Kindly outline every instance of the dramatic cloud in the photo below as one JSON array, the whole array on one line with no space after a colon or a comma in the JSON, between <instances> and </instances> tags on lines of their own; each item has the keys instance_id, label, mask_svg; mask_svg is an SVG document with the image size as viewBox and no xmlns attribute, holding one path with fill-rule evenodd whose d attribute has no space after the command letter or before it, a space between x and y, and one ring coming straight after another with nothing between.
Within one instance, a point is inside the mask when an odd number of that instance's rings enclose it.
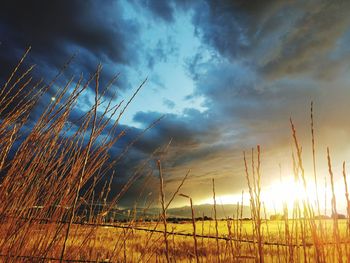
<instances>
[{"instance_id":1,"label":"dramatic cloud","mask_svg":"<svg viewBox=\"0 0 350 263\"><path fill-rule=\"evenodd\" d=\"M213 47L224 57L228 57L232 60L247 60L255 65L268 76L276 78L289 74L315 74L322 75L323 65L332 62L330 56L331 52L336 46L337 42L348 28L349 20L348 10L349 2L312 1L307 3L300 1L222 1L218 4L209 0L201 10L195 13L193 21L196 26L198 34L204 42Z\"/></svg>"},{"instance_id":2,"label":"dramatic cloud","mask_svg":"<svg viewBox=\"0 0 350 263\"><path fill-rule=\"evenodd\" d=\"M291 164L290 157L292 143L290 137L289 116L295 121L305 156L310 153L309 114L310 101L314 101L316 130L319 153L317 166L323 171L325 146L330 145L335 153L335 163L346 157L349 151L343 142L350 139L350 126L347 119L347 107L350 94L349 86L350 50L348 43L350 38L350 3L343 1L247 1L243 0L208 1L175 0L167 1L74 1L37 1L33 2L9 1L3 4L0 11L0 62L3 68L0 79L5 79L25 48L30 44L33 48L27 63L38 63L37 76L44 74L46 79L50 79L71 55L77 53L77 57L60 81L65 82L71 75L92 74L100 61L103 65L101 80L105 83L116 73L121 73L116 85L106 97L110 98L115 92L118 99L131 97L131 88L137 87L148 75L148 81L128 112L119 130L126 130L126 134L110 151L111 159L116 159L132 143L134 144L115 167L119 176L115 180L113 192L117 192L142 162L151 156L157 148L171 143L166 152L158 153L146 164L142 179L125 198L125 203L132 203L140 188L146 194L152 192L155 199L157 195L157 172L153 160L161 157L164 162L164 172L168 191L175 189L183 176L191 168L191 175L183 190L199 201L207 199L211 186L211 179L215 178L219 194L239 193L245 186L242 151L250 152L256 144L261 144L263 149L264 187L279 177L277 166L280 162L286 174ZM78 119L93 102L93 93L90 89L84 94L77 109L72 112L71 120ZM143 130L161 116L165 116L155 127L143 134ZM40 115L40 104L33 115ZM50 99L51 92L43 101Z\"/></svg>"},{"instance_id":3,"label":"dramatic cloud","mask_svg":"<svg viewBox=\"0 0 350 263\"><path fill-rule=\"evenodd\" d=\"M94 1L52 1L45 1L25 2L16 0L4 3L0 11L1 39L2 46L0 56L1 61L4 66L13 65L26 47L32 46L31 58L30 62L38 63L42 74L49 74L51 69L55 72L57 68L61 68L71 55L77 54L77 64L73 64L74 73L80 74L82 72L90 73L94 71L98 63L129 65L137 61L137 43L135 42L138 28L135 22L124 19L121 7L114 1L105 1L103 5L99 5ZM110 73L107 77L114 75L117 71Z\"/></svg>"},{"instance_id":4,"label":"dramatic cloud","mask_svg":"<svg viewBox=\"0 0 350 263\"><path fill-rule=\"evenodd\" d=\"M196 123L203 124L201 132L208 133L208 137L216 138L214 142L197 141L197 150L186 151L187 147L181 147L181 157L173 156L179 170L185 160L193 165L195 173L199 172L202 182L209 177L227 177L242 171L233 169L229 172L223 168L228 161L227 154L232 155L232 166L242 165L242 159L236 160L237 150L248 149L256 144L262 144L269 149L279 149L281 152L268 150L266 154L266 166L275 170L278 162L283 161L286 166L290 166L290 161L282 155L291 152L289 117L293 117L297 124L300 138L307 148L309 145L308 114L310 102L315 101L317 112L324 121L318 128L318 136L324 141L320 146L320 159L324 160L325 144L331 144L341 153L348 152L345 146L329 139L331 134L347 140L350 127L346 123L346 102L343 98L348 96L350 92L346 88L349 79L341 74L349 68L349 51L344 44L349 35L347 31L349 20L347 3L314 2L307 4L299 2L286 2L270 1L262 4L243 1L223 1L218 4L208 1L193 6L193 22L197 35L202 41L202 47L187 63L189 73L197 85L193 96L202 96L205 100L204 104L208 110L197 116ZM205 126L208 120L215 125L216 137ZM241 180L236 175L237 181L231 186L237 191L242 187ZM337 113L329 101L339 101L339 107ZM215 151L215 142L223 142L222 147ZM270 173L267 182L277 176L276 172ZM334 126L332 132L327 128L330 121ZM207 167L208 160L215 160L215 164L211 163ZM336 92L329 91L331 86ZM199 167L205 167L206 173ZM325 168L322 161L321 169ZM208 153L204 156L198 153ZM278 160L272 164L273 159Z\"/></svg>"}]
</instances>

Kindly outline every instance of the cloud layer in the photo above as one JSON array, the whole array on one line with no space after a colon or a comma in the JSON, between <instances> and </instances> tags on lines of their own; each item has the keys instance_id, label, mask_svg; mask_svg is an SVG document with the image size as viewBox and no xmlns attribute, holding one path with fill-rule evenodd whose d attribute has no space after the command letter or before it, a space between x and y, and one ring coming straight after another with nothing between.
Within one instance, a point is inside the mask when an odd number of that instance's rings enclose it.
<instances>
[{"instance_id":1,"label":"cloud layer","mask_svg":"<svg viewBox=\"0 0 350 263\"><path fill-rule=\"evenodd\" d=\"M64 78L83 72L89 75L100 61L104 66L103 80L109 80L115 73L122 72L117 87L126 94L150 73L149 91L145 91L142 109L133 110L131 121L122 127L128 130L127 136L111 150L112 158L118 156L131 141L156 119L163 115L163 119L156 127L144 134L116 168L123 177L115 181L115 191L120 188L120 183L130 176L136 165L149 156L158 147L173 141L165 157L165 170L168 191L175 188L188 169L192 169L192 176L184 190L192 194L197 201L207 198L211 187L210 180L215 177L220 194L239 193L245 186L242 166L242 150L248 151L257 144L263 144L266 175L264 181L266 185L279 176L276 169L281 161L285 167L290 167L291 140L288 120L291 115L297 124L300 137L305 146L304 154L309 153L309 106L311 101L315 101L317 130L320 154L319 159L324 160L323 152L326 145L334 146L337 161L349 152L343 142L350 139L350 126L347 119L347 101L350 94L348 71L350 64L350 49L347 44L350 38L350 4L345 1L246 1L242 0L232 1L132 1L126 2L104 1L103 5L94 1L29 1L9 1L2 5L0 12L0 63L4 69L0 76L3 81L27 45L33 47L28 63L39 64L37 75L52 76L73 53L79 53ZM181 73L193 87L176 87L178 79L171 76L173 64L180 65ZM155 192L157 181L153 175L145 192ZM133 197L138 190L137 186L126 198L126 202L133 202ZM323 162L319 161L320 170L324 169ZM86 95L86 104L91 103Z\"/></svg>"}]
</instances>

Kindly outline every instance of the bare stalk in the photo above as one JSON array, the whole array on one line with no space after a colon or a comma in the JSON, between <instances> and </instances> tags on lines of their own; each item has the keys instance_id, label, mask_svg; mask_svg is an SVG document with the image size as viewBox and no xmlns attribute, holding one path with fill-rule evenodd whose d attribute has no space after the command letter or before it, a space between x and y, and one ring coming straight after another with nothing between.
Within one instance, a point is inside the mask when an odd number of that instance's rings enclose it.
<instances>
[{"instance_id":1,"label":"bare stalk","mask_svg":"<svg viewBox=\"0 0 350 263\"><path fill-rule=\"evenodd\" d=\"M79 198L79 195L85 173L85 171L88 161L93 141L95 131L96 127L97 112L97 108L99 101L98 96L99 80L99 76L101 68L101 66L99 66L96 73L95 97L95 101L94 114L92 126L88 144L86 150L83 166L81 172L79 179L78 185L76 191L74 200L71 212L68 226L65 235L62 251L61 250L60 262L63 262L65 252L66 248L66 244L69 236L71 226L74 219L76 206Z\"/></svg>"},{"instance_id":2,"label":"bare stalk","mask_svg":"<svg viewBox=\"0 0 350 263\"><path fill-rule=\"evenodd\" d=\"M320 207L319 200L318 187L317 180L316 165L315 148L315 143L314 126L313 109L313 102L311 102L311 130L312 146L312 150L313 166L313 170L314 180L316 192L317 207L318 211L318 215L320 215Z\"/></svg>"},{"instance_id":3,"label":"bare stalk","mask_svg":"<svg viewBox=\"0 0 350 263\"><path fill-rule=\"evenodd\" d=\"M212 181L213 191L213 197L214 205L213 203L214 211L215 228L216 240L216 245L217 261L220 262L220 251L219 242L218 235L219 237L218 224L217 215L216 202L215 185L215 181L213 177Z\"/></svg>"},{"instance_id":4,"label":"bare stalk","mask_svg":"<svg viewBox=\"0 0 350 263\"><path fill-rule=\"evenodd\" d=\"M328 168L331 182L332 194L332 207L333 227L333 236L335 240L338 257L338 262L342 262L343 257L342 254L342 250L340 242L339 230L338 221L338 216L336 204L336 199L334 185L334 179L331 162L329 150L328 146L327 148L327 152Z\"/></svg>"},{"instance_id":5,"label":"bare stalk","mask_svg":"<svg viewBox=\"0 0 350 263\"><path fill-rule=\"evenodd\" d=\"M186 198L188 198L190 201L191 212L192 222L193 230L194 248L194 253L196 257L196 262L199 263L198 247L197 243L196 228L196 222L195 215L194 211L192 198L190 196L182 194L179 195Z\"/></svg>"},{"instance_id":6,"label":"bare stalk","mask_svg":"<svg viewBox=\"0 0 350 263\"><path fill-rule=\"evenodd\" d=\"M159 159L157 162L159 172L160 186L160 200L162 211L161 217L163 222L164 229L163 236L164 234L165 251L166 255L166 259L168 263L170 262L169 249L168 239L167 236L168 236L167 229L166 210L165 203L164 182L162 171L161 161Z\"/></svg>"}]
</instances>

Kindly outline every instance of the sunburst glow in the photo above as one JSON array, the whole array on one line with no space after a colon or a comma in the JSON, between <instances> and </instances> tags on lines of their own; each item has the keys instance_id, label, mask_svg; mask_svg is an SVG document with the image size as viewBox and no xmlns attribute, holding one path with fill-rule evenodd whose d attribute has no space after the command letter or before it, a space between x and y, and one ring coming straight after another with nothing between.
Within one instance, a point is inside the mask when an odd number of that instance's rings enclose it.
<instances>
[{"instance_id":1,"label":"sunburst glow","mask_svg":"<svg viewBox=\"0 0 350 263\"><path fill-rule=\"evenodd\" d=\"M281 181L277 181L273 183L262 192L262 200L268 208L279 208L286 204L288 208L292 208L296 202L308 201L307 200L311 201L316 199L316 192L315 187L311 186L304 187L302 182L298 182L291 178Z\"/></svg>"}]
</instances>

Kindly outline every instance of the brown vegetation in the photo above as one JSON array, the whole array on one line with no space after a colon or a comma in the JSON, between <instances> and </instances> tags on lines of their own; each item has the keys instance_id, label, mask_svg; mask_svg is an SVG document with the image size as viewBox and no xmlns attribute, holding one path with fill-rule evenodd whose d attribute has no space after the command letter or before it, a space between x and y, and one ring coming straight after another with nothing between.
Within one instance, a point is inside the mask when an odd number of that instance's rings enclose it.
<instances>
[{"instance_id":1,"label":"brown vegetation","mask_svg":"<svg viewBox=\"0 0 350 263\"><path fill-rule=\"evenodd\" d=\"M156 222L140 223L132 213L126 222L105 223L106 217L133 182L139 178L143 166L132 176L116 196L109 197L113 175L110 171L116 161L109 160L108 150L123 136L125 132L116 133L120 119L130 102L113 105L112 100L106 103L101 113L97 110L101 108L104 93L108 90L114 79L104 88L99 87L100 66L88 80L83 83L83 78L72 79L65 85L59 88L54 99L33 126L28 126L31 112L39 100L53 85L61 73L48 85L40 81L33 83L30 76L33 66L25 70L21 69L28 50L15 68L0 92L0 172L2 176L0 188L0 253L1 261L8 262L34 261L117 262L172 262L177 261L218 262L346 262L350 262L349 221L335 216L328 220L321 217L318 202L315 210L308 200L297 201L292 212L286 207L274 223L267 220L265 208L261 201L261 149L252 150L250 162L244 153L245 176L249 190L252 220L242 220L243 200L237 207L235 217L220 222L216 215L215 183L213 179L214 220L196 220L191 196L180 194L189 199L192 213L191 224L174 224L167 221L167 209L185 182L187 174L171 198L167 202L164 189L161 161L158 162L160 185L160 196L161 212ZM79 96L92 85L95 91L95 103L79 121L79 126L72 126L68 121L69 114L76 105ZM295 152L293 156L295 179L307 187L305 176L301 147L297 138L295 126L290 120ZM332 192L332 214L338 216L330 151L327 155ZM317 186L313 113L311 110L312 149L314 168L314 181ZM344 164L343 173L347 205L347 218L349 218L349 198ZM95 186L102 181L106 182L101 192L95 192ZM102 204L101 210L96 213L94 203ZM15 142L20 142L20 146L14 147ZM142 87L143 82L135 93Z\"/></svg>"}]
</instances>

